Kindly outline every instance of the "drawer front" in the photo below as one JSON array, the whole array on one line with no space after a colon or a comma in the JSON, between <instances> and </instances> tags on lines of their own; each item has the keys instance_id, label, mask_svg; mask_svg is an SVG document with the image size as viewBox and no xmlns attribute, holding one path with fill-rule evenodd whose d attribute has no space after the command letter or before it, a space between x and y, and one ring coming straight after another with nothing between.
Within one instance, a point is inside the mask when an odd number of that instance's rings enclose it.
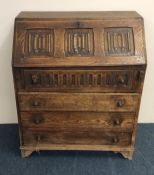
<instances>
[{"instance_id":1,"label":"drawer front","mask_svg":"<svg viewBox=\"0 0 154 175\"><path fill-rule=\"evenodd\" d=\"M140 84L139 71L131 70L24 70L23 73L23 81L24 87L26 90L33 91L37 90L41 91L45 90L49 91L66 90L73 90L92 91L102 91L106 92L121 91L125 92L126 91L136 91L139 87Z\"/></svg>"},{"instance_id":2,"label":"drawer front","mask_svg":"<svg viewBox=\"0 0 154 175\"><path fill-rule=\"evenodd\" d=\"M86 130L81 130L71 129L66 131L58 128L59 129L54 129L46 131L40 130L24 130L23 134L24 144L25 145L30 145L37 146L47 144L63 144L63 145L67 144L71 144L76 145L74 144L93 145L115 145L127 146L131 144L131 138L132 134L129 132L106 132L99 129L98 130L94 129Z\"/></svg>"},{"instance_id":3,"label":"drawer front","mask_svg":"<svg viewBox=\"0 0 154 175\"><path fill-rule=\"evenodd\" d=\"M67 128L85 129L86 128L95 128L114 129L121 129L132 130L134 126L135 120L135 114L127 113L112 113L92 112L29 112L21 112L21 117L22 127L29 128L62 128L67 130Z\"/></svg>"},{"instance_id":4,"label":"drawer front","mask_svg":"<svg viewBox=\"0 0 154 175\"><path fill-rule=\"evenodd\" d=\"M18 96L19 102L19 106L21 111L103 111L110 112L115 111L120 112L125 111L134 112L138 109L139 95L137 94L126 93L128 94L120 93L122 94L114 93L110 93L106 94L100 93L19 93Z\"/></svg>"}]
</instances>

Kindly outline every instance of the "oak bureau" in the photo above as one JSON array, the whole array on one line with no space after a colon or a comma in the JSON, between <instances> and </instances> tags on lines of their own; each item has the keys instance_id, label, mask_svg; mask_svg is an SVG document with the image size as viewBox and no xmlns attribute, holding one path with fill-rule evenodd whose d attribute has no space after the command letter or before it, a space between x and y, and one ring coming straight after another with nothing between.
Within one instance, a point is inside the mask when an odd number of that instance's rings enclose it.
<instances>
[{"instance_id":1,"label":"oak bureau","mask_svg":"<svg viewBox=\"0 0 154 175\"><path fill-rule=\"evenodd\" d=\"M112 151L121 153L125 158L132 159L134 147L137 123L141 97L146 67L146 53L145 48L143 18L136 12L132 11L126 12L22 12L16 17L15 22L13 53L12 63L15 88L16 100L18 115L21 153L22 157L28 157L33 151L48 150L93 150Z\"/></svg>"}]
</instances>

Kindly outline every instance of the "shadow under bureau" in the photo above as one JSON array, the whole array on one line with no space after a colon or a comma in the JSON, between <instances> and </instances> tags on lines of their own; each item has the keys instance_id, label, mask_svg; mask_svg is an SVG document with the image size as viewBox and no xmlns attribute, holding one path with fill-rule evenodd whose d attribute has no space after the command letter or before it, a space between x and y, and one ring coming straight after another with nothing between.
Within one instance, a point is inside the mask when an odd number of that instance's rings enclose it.
<instances>
[{"instance_id":1,"label":"shadow under bureau","mask_svg":"<svg viewBox=\"0 0 154 175\"><path fill-rule=\"evenodd\" d=\"M120 152L125 158L132 159L133 154L137 122L142 91L146 67L146 58L143 19L137 12L130 12L22 12L16 17L15 22L13 56L12 62L16 97L18 115L20 139L20 147L22 157L28 157L33 151L46 150L96 150Z\"/></svg>"}]
</instances>

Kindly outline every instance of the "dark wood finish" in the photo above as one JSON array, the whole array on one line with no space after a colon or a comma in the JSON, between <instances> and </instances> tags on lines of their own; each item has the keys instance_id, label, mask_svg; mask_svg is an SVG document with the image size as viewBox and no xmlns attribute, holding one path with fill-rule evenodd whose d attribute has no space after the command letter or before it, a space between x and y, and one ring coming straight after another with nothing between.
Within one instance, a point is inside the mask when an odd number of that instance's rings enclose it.
<instances>
[{"instance_id":1,"label":"dark wood finish","mask_svg":"<svg viewBox=\"0 0 154 175\"><path fill-rule=\"evenodd\" d=\"M78 19L71 17L63 19L62 15L66 17L69 13L64 13L58 15L61 19L57 17L57 19L54 18L56 14L52 13L48 16L42 20L43 26L40 20L44 14L40 13L40 18L37 12L35 15L39 18L27 18L25 13L25 19L21 18L24 14L22 13L16 20L15 28L16 28L14 40L15 40L15 47L13 56L13 60L14 66L18 67L25 66L45 66L49 67L62 66L93 66L126 65L141 65L146 64L144 45L143 26L143 21L142 17L134 13L134 18L128 16L132 16L131 12L124 13L119 17L121 13L115 13L115 17L111 21L111 13L103 13L93 12L93 18L91 18L91 14L87 12L81 13L75 13L78 15L72 15L75 17L82 17ZM45 50L42 48L46 48L47 42L42 42L38 52L34 55L35 51L39 46L33 48L33 52L32 56L27 53L27 47L35 46L35 44L39 45L39 41L44 39L39 39L42 34L49 36L49 31L53 31L54 35L51 33L51 41L54 37L53 44L50 44L50 49L54 51L49 58L48 51L44 54L42 58L42 54ZM26 37L29 33L30 30L34 32L33 36L37 36L30 40ZM82 14L86 16L83 20ZM109 34L108 40L106 35ZM53 18L49 18L49 16L53 16ZM100 17L102 13L102 19ZM29 13L27 16L31 15ZM68 49L70 50L68 54Z\"/></svg>"},{"instance_id":2,"label":"dark wood finish","mask_svg":"<svg viewBox=\"0 0 154 175\"><path fill-rule=\"evenodd\" d=\"M92 128L88 130L84 129L80 130L76 130L76 128L72 129L67 128L67 130L65 129L55 129L51 128L50 130L39 130L33 129L25 130L23 129L24 140L24 144L27 145L31 145L35 146L35 145L50 144L67 144L82 145L86 144L95 145L112 145L129 146L131 143L131 133L119 132L105 132L104 130L100 129L92 129Z\"/></svg>"},{"instance_id":3,"label":"dark wood finish","mask_svg":"<svg viewBox=\"0 0 154 175\"><path fill-rule=\"evenodd\" d=\"M134 148L137 121L146 68L146 57L143 19L137 12L128 12L22 12L16 17L15 24L13 54L12 62L15 88L20 136L20 147L22 157L28 157L33 151L46 150L84 150L109 151L120 152L125 158L132 159Z\"/></svg>"},{"instance_id":4,"label":"dark wood finish","mask_svg":"<svg viewBox=\"0 0 154 175\"><path fill-rule=\"evenodd\" d=\"M20 73L23 80L23 82L19 80L19 84L20 83L23 83L23 90L25 89L31 91L37 91L41 90L48 91L66 90L85 91L91 91L112 92L123 92L121 91L126 92L130 91L135 92L140 90L141 81L140 76L140 70L86 70L38 70L40 69L33 70L28 69L24 70Z\"/></svg>"},{"instance_id":5,"label":"dark wood finish","mask_svg":"<svg viewBox=\"0 0 154 175\"><path fill-rule=\"evenodd\" d=\"M21 115L22 127L27 128L58 128L66 128L64 129L71 128L81 129L90 128L101 128L107 130L124 130L128 131L128 130L132 131L134 127L135 118L135 114L133 113L113 113L93 112L44 112L21 112Z\"/></svg>"},{"instance_id":6,"label":"dark wood finish","mask_svg":"<svg viewBox=\"0 0 154 175\"><path fill-rule=\"evenodd\" d=\"M92 11L94 12L88 11L70 12L63 11L59 12L50 12L34 11L36 12L30 11L26 12L26 11L24 12L20 12L16 19L17 20L31 20L35 21L37 20L41 20L41 21L45 19L46 20L56 20L56 21L60 19L64 20L68 19L72 20L77 19L81 19L86 20L86 19L90 20L103 19L101 20L110 19L112 20L117 19L124 19L131 20L137 18L142 18L142 16L136 12L134 11Z\"/></svg>"},{"instance_id":7,"label":"dark wood finish","mask_svg":"<svg viewBox=\"0 0 154 175\"><path fill-rule=\"evenodd\" d=\"M130 93L124 94L123 93L117 94L113 94L107 93L109 94L91 93L44 93L40 92L40 93L35 92L31 93L25 93L21 92L23 93L19 93L18 97L19 103L19 107L21 111L93 111L114 112L114 111L121 112L126 112L130 111L131 112L135 112L137 109L139 101L139 95L134 93L135 94L128 94Z\"/></svg>"}]
</instances>

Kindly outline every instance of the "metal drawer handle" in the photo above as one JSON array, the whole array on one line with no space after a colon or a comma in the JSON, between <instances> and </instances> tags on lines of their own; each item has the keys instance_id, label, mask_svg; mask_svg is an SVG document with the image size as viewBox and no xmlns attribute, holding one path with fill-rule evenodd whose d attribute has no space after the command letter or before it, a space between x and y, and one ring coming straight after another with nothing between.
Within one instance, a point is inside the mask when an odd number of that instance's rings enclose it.
<instances>
[{"instance_id":1,"label":"metal drawer handle","mask_svg":"<svg viewBox=\"0 0 154 175\"><path fill-rule=\"evenodd\" d=\"M35 75L35 74L31 76L31 79L33 84L37 84L39 79L38 75Z\"/></svg>"},{"instance_id":2,"label":"metal drawer handle","mask_svg":"<svg viewBox=\"0 0 154 175\"><path fill-rule=\"evenodd\" d=\"M123 107L125 103L124 100L119 100L116 102L116 106L119 107Z\"/></svg>"},{"instance_id":3,"label":"metal drawer handle","mask_svg":"<svg viewBox=\"0 0 154 175\"><path fill-rule=\"evenodd\" d=\"M118 119L117 119L113 121L113 124L116 125L120 125L121 123L122 122Z\"/></svg>"},{"instance_id":4,"label":"metal drawer handle","mask_svg":"<svg viewBox=\"0 0 154 175\"><path fill-rule=\"evenodd\" d=\"M40 106L40 102L36 100L35 99L32 103L33 108L34 107L36 107Z\"/></svg>"},{"instance_id":5,"label":"metal drawer handle","mask_svg":"<svg viewBox=\"0 0 154 175\"><path fill-rule=\"evenodd\" d=\"M32 123L37 125L38 124L42 123L44 120L42 116L38 115L39 116L33 115L32 114L30 121Z\"/></svg>"},{"instance_id":6,"label":"metal drawer handle","mask_svg":"<svg viewBox=\"0 0 154 175\"><path fill-rule=\"evenodd\" d=\"M113 143L118 143L119 141L118 137L113 137L112 140Z\"/></svg>"},{"instance_id":7,"label":"metal drawer handle","mask_svg":"<svg viewBox=\"0 0 154 175\"><path fill-rule=\"evenodd\" d=\"M125 84L125 79L123 77L119 77L118 82L120 84Z\"/></svg>"},{"instance_id":8,"label":"metal drawer handle","mask_svg":"<svg viewBox=\"0 0 154 175\"><path fill-rule=\"evenodd\" d=\"M39 118L35 118L34 121L35 124L40 124L42 121L43 120Z\"/></svg>"}]
</instances>

